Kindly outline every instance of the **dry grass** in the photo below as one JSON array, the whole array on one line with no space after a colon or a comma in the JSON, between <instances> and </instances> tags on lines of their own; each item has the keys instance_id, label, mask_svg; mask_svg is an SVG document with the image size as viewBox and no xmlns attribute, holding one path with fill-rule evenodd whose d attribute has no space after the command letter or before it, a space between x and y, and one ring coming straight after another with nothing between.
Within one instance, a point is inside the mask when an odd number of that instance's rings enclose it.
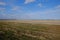
<instances>
[{"instance_id":1,"label":"dry grass","mask_svg":"<svg viewBox=\"0 0 60 40\"><path fill-rule=\"evenodd\" d=\"M55 25L51 24L53 25L49 24L43 24L37 23L39 24L34 23L36 24L30 23L29 22L27 23L23 22L25 23L22 22L12 21L7 22L9 21L0 21L0 40L60 40L60 25Z\"/></svg>"}]
</instances>

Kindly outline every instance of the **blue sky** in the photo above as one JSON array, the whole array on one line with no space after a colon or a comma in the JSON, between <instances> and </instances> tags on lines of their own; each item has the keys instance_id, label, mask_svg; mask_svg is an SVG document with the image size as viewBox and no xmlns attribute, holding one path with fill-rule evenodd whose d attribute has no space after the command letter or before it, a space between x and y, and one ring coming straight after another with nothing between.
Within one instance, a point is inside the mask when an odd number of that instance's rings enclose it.
<instances>
[{"instance_id":1,"label":"blue sky","mask_svg":"<svg viewBox=\"0 0 60 40\"><path fill-rule=\"evenodd\" d=\"M60 0L0 0L0 19L60 19Z\"/></svg>"}]
</instances>

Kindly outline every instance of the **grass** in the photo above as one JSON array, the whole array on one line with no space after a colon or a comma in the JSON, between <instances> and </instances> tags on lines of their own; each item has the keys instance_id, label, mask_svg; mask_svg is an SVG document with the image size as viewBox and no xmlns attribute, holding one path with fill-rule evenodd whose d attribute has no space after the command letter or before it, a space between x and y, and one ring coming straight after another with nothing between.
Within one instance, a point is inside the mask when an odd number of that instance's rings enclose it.
<instances>
[{"instance_id":1,"label":"grass","mask_svg":"<svg viewBox=\"0 0 60 40\"><path fill-rule=\"evenodd\" d=\"M12 22L0 22L0 40L60 40L60 25L56 25L42 24L36 24L26 23Z\"/></svg>"}]
</instances>

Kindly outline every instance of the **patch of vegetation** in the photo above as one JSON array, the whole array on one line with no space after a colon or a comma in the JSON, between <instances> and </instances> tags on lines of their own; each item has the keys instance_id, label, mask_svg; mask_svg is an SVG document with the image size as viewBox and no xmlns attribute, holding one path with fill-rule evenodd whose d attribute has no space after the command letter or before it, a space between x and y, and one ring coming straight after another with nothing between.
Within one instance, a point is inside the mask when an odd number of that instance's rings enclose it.
<instances>
[{"instance_id":1,"label":"patch of vegetation","mask_svg":"<svg viewBox=\"0 0 60 40\"><path fill-rule=\"evenodd\" d=\"M53 25L39 24L35 24L25 23L11 22L0 22L0 40L60 40L59 37L60 39L60 30L59 32L60 28L60 25Z\"/></svg>"}]
</instances>

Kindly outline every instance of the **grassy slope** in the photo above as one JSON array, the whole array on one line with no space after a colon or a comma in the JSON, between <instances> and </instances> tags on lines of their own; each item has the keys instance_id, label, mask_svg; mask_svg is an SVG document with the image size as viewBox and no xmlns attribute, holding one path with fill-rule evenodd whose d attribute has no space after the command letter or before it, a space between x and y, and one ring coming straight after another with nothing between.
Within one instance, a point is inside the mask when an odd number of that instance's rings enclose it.
<instances>
[{"instance_id":1,"label":"grassy slope","mask_svg":"<svg viewBox=\"0 0 60 40\"><path fill-rule=\"evenodd\" d=\"M40 24L34 24L26 23L12 22L0 22L0 40L60 40L60 25L54 25Z\"/></svg>"}]
</instances>

